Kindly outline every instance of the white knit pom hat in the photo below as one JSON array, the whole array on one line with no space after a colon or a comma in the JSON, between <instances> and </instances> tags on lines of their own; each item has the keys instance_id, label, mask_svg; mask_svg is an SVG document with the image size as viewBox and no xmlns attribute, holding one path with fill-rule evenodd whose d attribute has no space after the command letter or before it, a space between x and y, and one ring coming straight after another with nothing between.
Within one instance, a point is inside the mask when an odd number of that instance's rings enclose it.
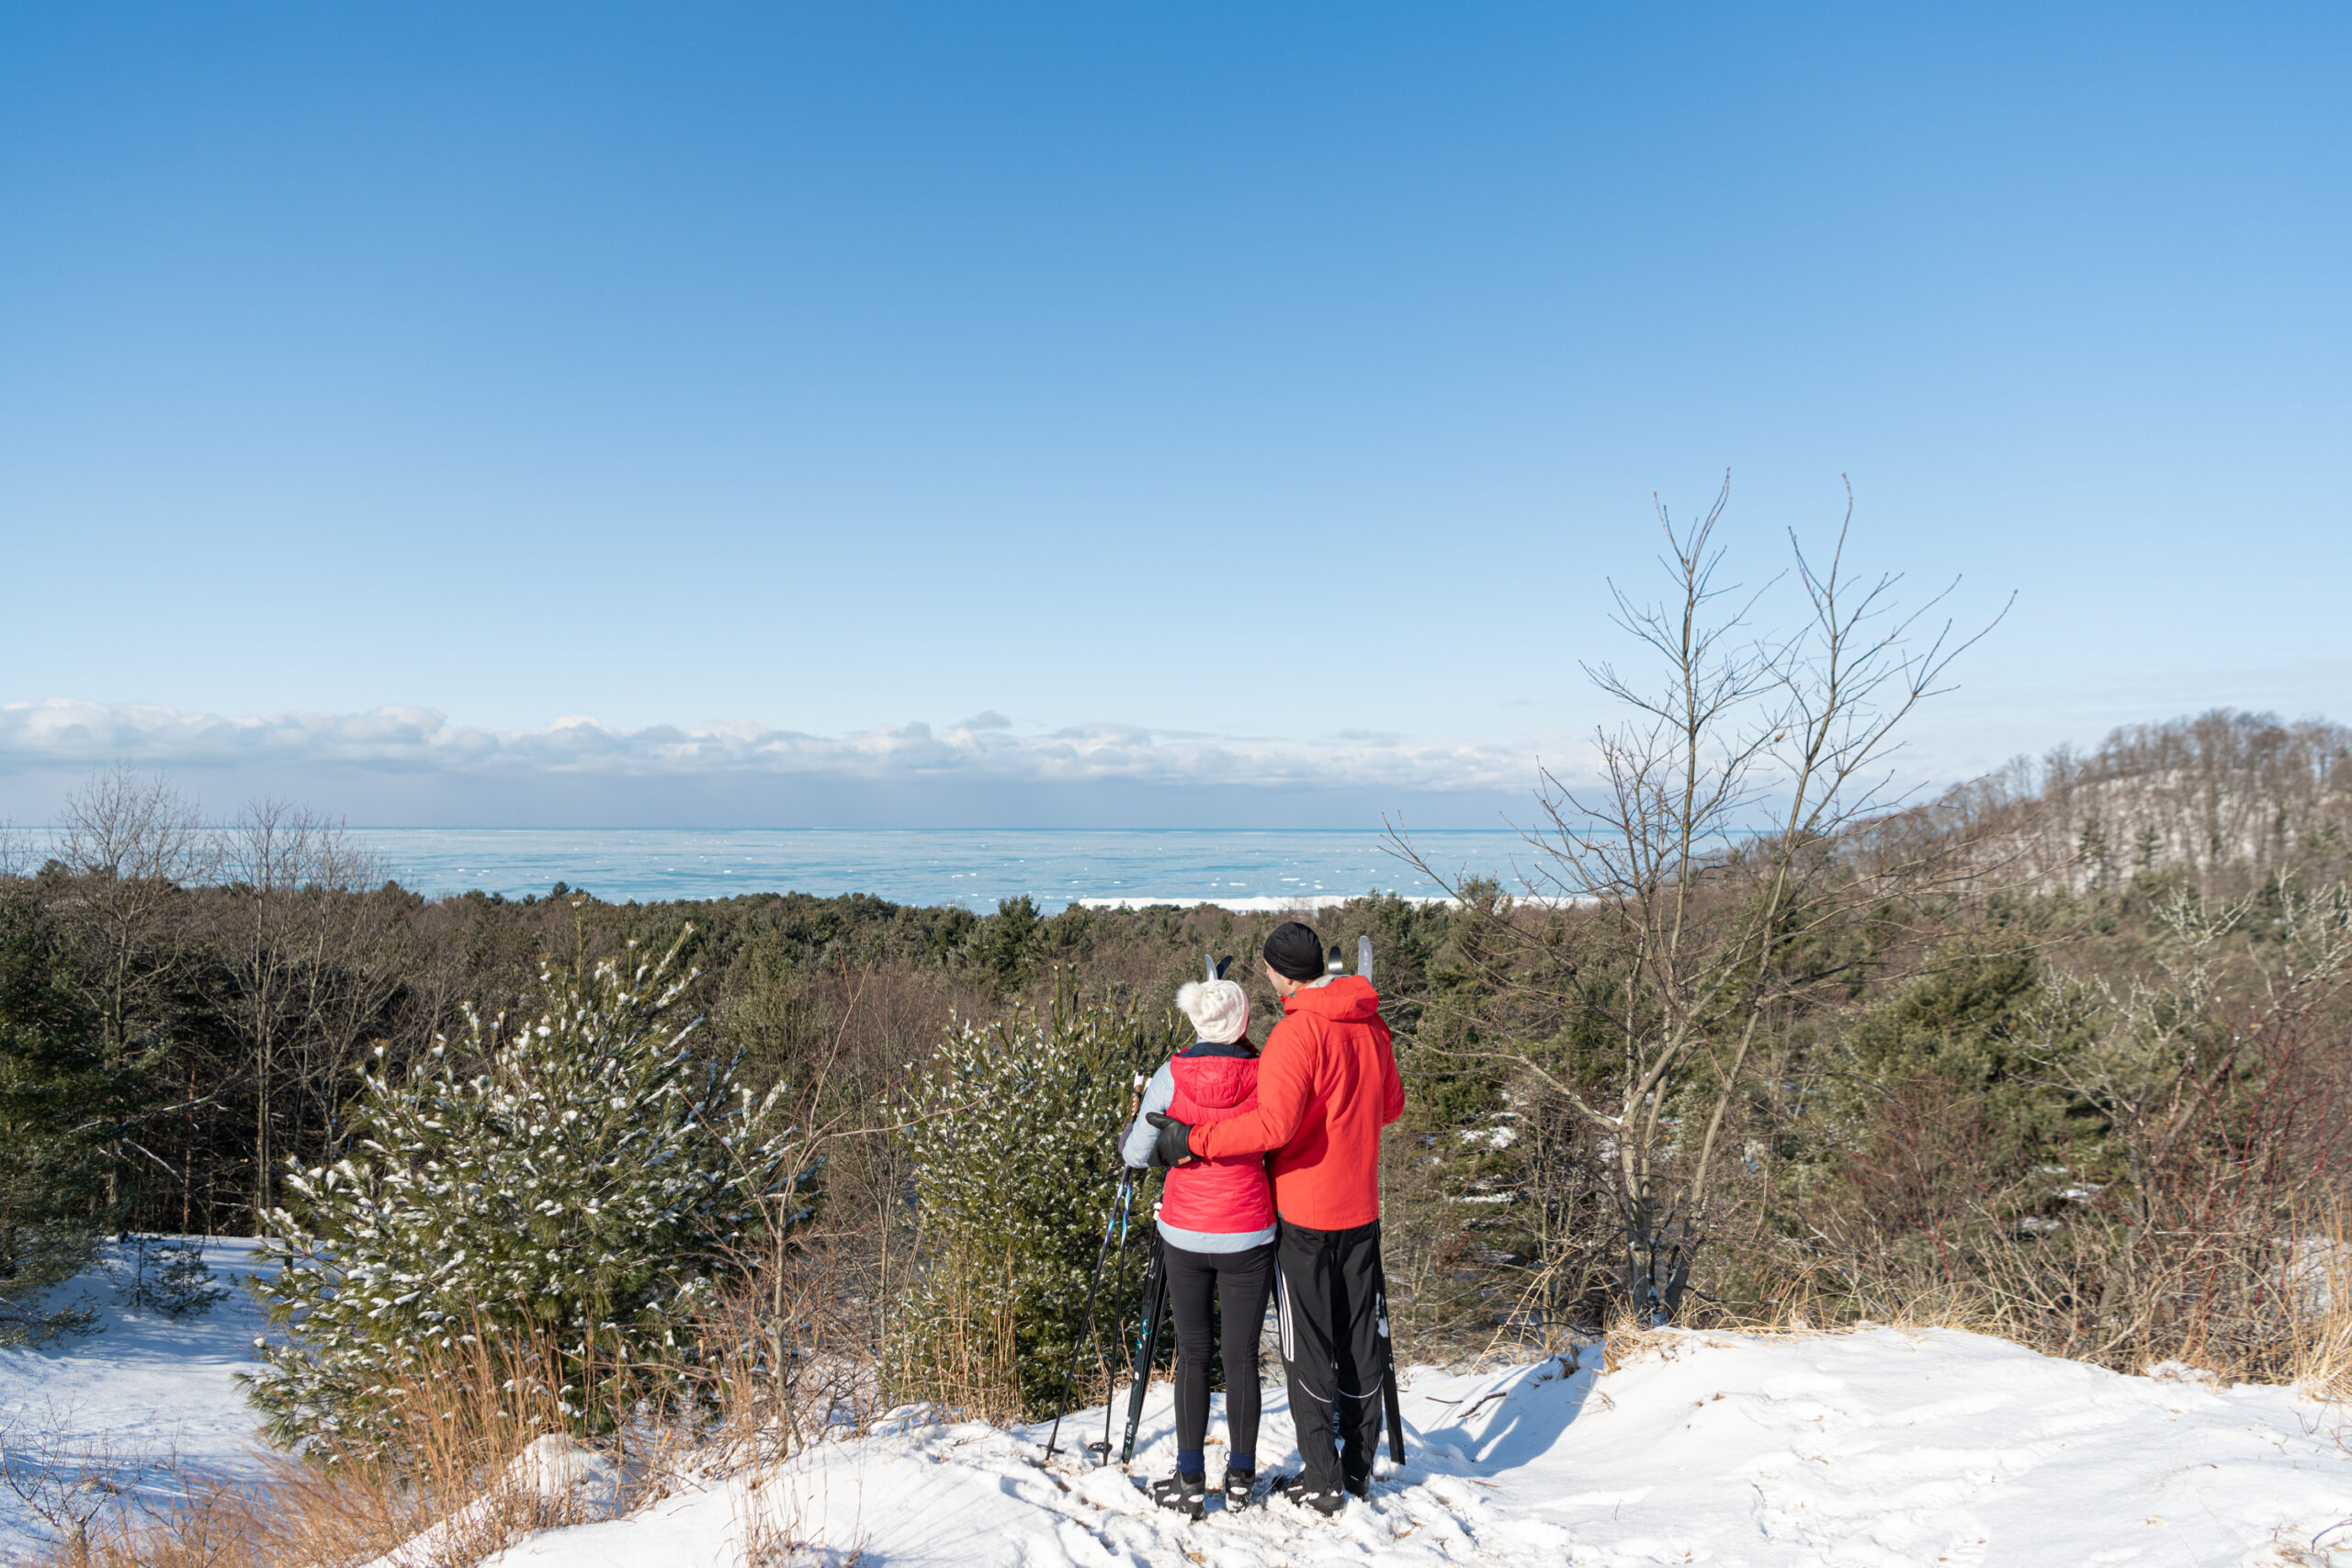
<instances>
[{"instance_id":1,"label":"white knit pom hat","mask_svg":"<svg viewBox=\"0 0 2352 1568\"><path fill-rule=\"evenodd\" d=\"M1249 1003L1243 988L1235 982L1220 979L1187 982L1179 988L1175 999L1177 1008L1192 1021L1201 1041L1211 1043L1231 1043L1245 1037L1249 1021Z\"/></svg>"}]
</instances>

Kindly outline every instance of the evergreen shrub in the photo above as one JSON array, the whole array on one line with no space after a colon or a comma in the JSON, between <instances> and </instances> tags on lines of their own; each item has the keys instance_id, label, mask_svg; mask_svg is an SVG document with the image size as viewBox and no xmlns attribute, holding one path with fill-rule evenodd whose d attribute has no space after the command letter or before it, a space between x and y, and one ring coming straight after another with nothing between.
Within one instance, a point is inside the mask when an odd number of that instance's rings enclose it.
<instances>
[{"instance_id":1,"label":"evergreen shrub","mask_svg":"<svg viewBox=\"0 0 2352 1568\"><path fill-rule=\"evenodd\" d=\"M769 1224L795 1219L793 1132L773 1127L776 1090L759 1102L736 1079L735 1063L702 1061L686 1040L695 1022L673 1016L693 973L675 974L676 946L662 961L543 974L544 1014L518 1030L471 1013L461 1043L442 1042L405 1075L371 1075L354 1111L354 1152L330 1165L293 1170L263 1258L282 1267L258 1287L281 1336L263 1344L264 1370L248 1385L274 1439L290 1445L322 1441L336 1451L376 1451L397 1440L403 1416L386 1405L387 1390L414 1387L437 1366L479 1366L489 1345L508 1363L549 1366L560 1408L581 1427L662 1387L695 1356L696 1322Z\"/></svg>"},{"instance_id":2,"label":"evergreen shrub","mask_svg":"<svg viewBox=\"0 0 2352 1568\"><path fill-rule=\"evenodd\" d=\"M197 1239L130 1234L119 1241L109 1251L105 1262L121 1303L133 1309L153 1312L174 1321L203 1316L229 1294L228 1287L218 1284Z\"/></svg>"},{"instance_id":3,"label":"evergreen shrub","mask_svg":"<svg viewBox=\"0 0 2352 1568\"><path fill-rule=\"evenodd\" d=\"M132 1118L138 1064L121 1064L110 1069L99 1045L99 1020L75 991L71 938L22 881L0 880L0 1346L34 1344L97 1331L97 1314L86 1295L69 1296L65 1288L97 1261L99 1238L117 1220L119 1206L108 1203L107 1145Z\"/></svg>"},{"instance_id":4,"label":"evergreen shrub","mask_svg":"<svg viewBox=\"0 0 2352 1568\"><path fill-rule=\"evenodd\" d=\"M1134 1105L1136 1083L1179 1043L1175 1017L1113 1000L1081 1001L1065 980L1049 1008L1016 1007L989 1025L957 1020L899 1109L916 1172L922 1269L898 1326L892 1359L903 1397L931 1399L989 1417L1049 1410L1084 1324L1086 1297L1122 1161L1116 1145ZM1116 1313L1107 1287L1097 1316L1106 1325Z\"/></svg>"}]
</instances>

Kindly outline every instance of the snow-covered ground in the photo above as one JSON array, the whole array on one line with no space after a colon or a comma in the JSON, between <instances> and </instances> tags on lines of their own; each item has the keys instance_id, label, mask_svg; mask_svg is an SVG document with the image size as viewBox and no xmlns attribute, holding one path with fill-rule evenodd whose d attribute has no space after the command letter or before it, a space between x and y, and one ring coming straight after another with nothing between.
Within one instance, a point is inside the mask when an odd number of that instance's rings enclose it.
<instances>
[{"instance_id":1,"label":"snow-covered ground","mask_svg":"<svg viewBox=\"0 0 2352 1568\"><path fill-rule=\"evenodd\" d=\"M1123 1473L1062 1459L1043 1464L1042 1429L1016 1435L970 1424L876 1434L800 1458L751 1497L740 1481L674 1497L632 1517L548 1533L499 1558L500 1568L693 1568L737 1561L744 1525L756 1510L820 1562L912 1565L1202 1564L1216 1568L1310 1564L2280 1564L2331 1562L2339 1541L2352 1561L2352 1461L2338 1439L2338 1414L2279 1390L2121 1376L1964 1333L1879 1331L1792 1338L1668 1333L1611 1374L1556 1360L1484 1376L1413 1372L1405 1381L1409 1462L1332 1521L1280 1504L1188 1524L1151 1507ZM1173 1449L1165 1394L1151 1403L1138 1472L1165 1471ZM1280 1455L1292 1438L1278 1397L1260 1450ZM1065 1442L1101 1434L1101 1407L1064 1427Z\"/></svg>"},{"instance_id":2,"label":"snow-covered ground","mask_svg":"<svg viewBox=\"0 0 2352 1568\"><path fill-rule=\"evenodd\" d=\"M1476 1376L1416 1370L1404 1378L1410 1461L1335 1520L1275 1505L1188 1524L1151 1507L1124 1472L1087 1463L1081 1445L1103 1430L1100 1405L1064 1423L1065 1454L1046 1460L1042 1427L1012 1433L977 1425L904 1425L821 1447L752 1486L741 1477L683 1488L631 1517L542 1534L496 1560L503 1568L733 1568L749 1528L801 1544L793 1561L882 1568L1155 1564L1257 1568L1318 1563L2268 1565L2352 1562L2352 1469L2343 1412L2274 1388L2217 1388L2194 1380L2126 1377L1964 1333L1881 1330L1806 1337L1660 1333L1604 1376L1598 1352ZM206 1317L179 1325L108 1306L105 1334L45 1350L0 1352L0 1408L14 1425L12 1463L39 1457L18 1444L47 1423L53 1453L107 1449L125 1462L159 1455L232 1473L256 1462L253 1417L231 1378L248 1362L258 1317L242 1291ZM1163 1384L1148 1404L1136 1475L1164 1473L1173 1458L1170 1403ZM1271 1390L1261 1456L1279 1461L1293 1441L1280 1391ZM15 1496L0 1492L0 1548L28 1546L32 1531ZM209 1255L215 1270L243 1279L251 1244L220 1243Z\"/></svg>"},{"instance_id":3,"label":"snow-covered ground","mask_svg":"<svg viewBox=\"0 0 2352 1568\"><path fill-rule=\"evenodd\" d=\"M259 1307L243 1284L254 1269L252 1240L232 1239L205 1242L204 1260L229 1294L206 1314L180 1321L124 1306L113 1280L97 1270L55 1292L58 1303L82 1300L99 1309L100 1332L37 1348L0 1348L0 1461L11 1483L0 1488L0 1561L27 1552L40 1537L40 1523L25 1494L90 1472L132 1488L170 1483L157 1470L164 1461L218 1476L254 1473L260 1447L253 1413L232 1378L254 1365L252 1348L265 1323Z\"/></svg>"}]
</instances>

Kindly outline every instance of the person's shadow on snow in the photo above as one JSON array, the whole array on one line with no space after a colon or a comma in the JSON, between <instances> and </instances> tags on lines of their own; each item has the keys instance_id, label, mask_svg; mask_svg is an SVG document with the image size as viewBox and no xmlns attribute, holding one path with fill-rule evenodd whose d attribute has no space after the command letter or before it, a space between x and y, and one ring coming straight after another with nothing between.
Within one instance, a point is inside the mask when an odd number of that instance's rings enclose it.
<instances>
[{"instance_id":1,"label":"person's shadow on snow","mask_svg":"<svg viewBox=\"0 0 2352 1568\"><path fill-rule=\"evenodd\" d=\"M1447 1451L1468 1465L1509 1467L1523 1463L1549 1450L1584 1410L1598 1381L1599 1367L1578 1368L1571 1358L1560 1357L1526 1368L1495 1389L1447 1409L1442 1402L1424 1402L1433 1410L1430 1424L1418 1433L1419 1447L1433 1455Z\"/></svg>"}]
</instances>

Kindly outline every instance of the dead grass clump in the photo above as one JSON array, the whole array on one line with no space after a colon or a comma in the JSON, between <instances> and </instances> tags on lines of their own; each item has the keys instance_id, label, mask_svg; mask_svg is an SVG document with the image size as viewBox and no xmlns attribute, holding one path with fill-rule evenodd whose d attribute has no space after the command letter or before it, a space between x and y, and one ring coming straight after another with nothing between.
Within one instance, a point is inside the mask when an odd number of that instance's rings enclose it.
<instances>
[{"instance_id":1,"label":"dead grass clump","mask_svg":"<svg viewBox=\"0 0 2352 1568\"><path fill-rule=\"evenodd\" d=\"M1023 1414L1017 1292L1012 1289L1013 1265L1009 1253L991 1277L980 1272L989 1265L957 1257L932 1259L925 1300L930 1311L907 1320L887 1348L892 1385L909 1397L990 1422L1010 1423Z\"/></svg>"},{"instance_id":2,"label":"dead grass clump","mask_svg":"<svg viewBox=\"0 0 2352 1568\"><path fill-rule=\"evenodd\" d=\"M741 1568L774 1568L822 1543L808 1530L783 1473L793 1459L828 1438L863 1434L881 1412L885 1398L873 1346L874 1314L866 1295L866 1257L859 1237L821 1229L797 1234L794 1243L743 1271L742 1281L697 1327L709 1389L691 1452L696 1470L729 1477Z\"/></svg>"},{"instance_id":3,"label":"dead grass clump","mask_svg":"<svg viewBox=\"0 0 2352 1568\"><path fill-rule=\"evenodd\" d=\"M1759 1243L1749 1252L1720 1248L1685 1326L1751 1333L1838 1330L1871 1325L1978 1333L2133 1374L2156 1367L2192 1370L2221 1382L2291 1385L2330 1403L2352 1400L2352 1228L2338 1211L2311 1200L2268 1214L2236 1210L2201 1226L2183 1221L2157 1235L2086 1213L2052 1230L2025 1229L1987 1213L1948 1213L1939 1247L1905 1248L1868 1231L1817 1231L1806 1250Z\"/></svg>"},{"instance_id":4,"label":"dead grass clump","mask_svg":"<svg viewBox=\"0 0 2352 1568\"><path fill-rule=\"evenodd\" d=\"M2290 1364L2293 1384L2308 1397L2333 1404L2352 1402L2352 1248L2347 1247L2346 1229L2339 1214L2324 1233L2305 1243L2301 1276L2289 1298L2294 1316Z\"/></svg>"}]
</instances>

